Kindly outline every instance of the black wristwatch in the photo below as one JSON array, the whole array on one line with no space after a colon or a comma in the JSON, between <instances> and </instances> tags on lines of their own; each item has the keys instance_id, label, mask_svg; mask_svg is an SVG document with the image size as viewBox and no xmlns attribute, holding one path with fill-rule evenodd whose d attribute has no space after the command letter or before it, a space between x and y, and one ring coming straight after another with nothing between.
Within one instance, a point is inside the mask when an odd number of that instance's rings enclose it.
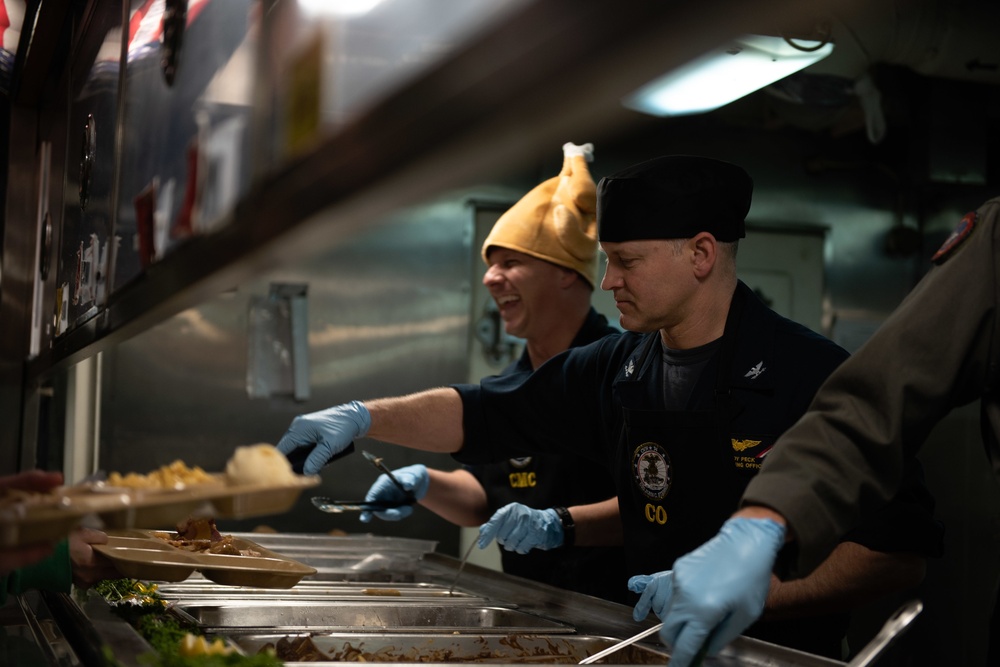
<instances>
[{"instance_id":1,"label":"black wristwatch","mask_svg":"<svg viewBox=\"0 0 1000 667\"><path fill-rule=\"evenodd\" d=\"M575 541L575 524L571 514L566 507L553 507L553 508L560 520L564 531L564 541L562 546L567 547L573 546Z\"/></svg>"}]
</instances>

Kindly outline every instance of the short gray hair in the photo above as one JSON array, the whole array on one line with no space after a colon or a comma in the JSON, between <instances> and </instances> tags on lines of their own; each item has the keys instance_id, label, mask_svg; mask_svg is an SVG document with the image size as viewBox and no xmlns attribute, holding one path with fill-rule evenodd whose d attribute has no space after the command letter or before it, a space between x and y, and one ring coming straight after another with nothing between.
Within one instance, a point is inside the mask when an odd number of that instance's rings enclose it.
<instances>
[{"instance_id":1,"label":"short gray hair","mask_svg":"<svg viewBox=\"0 0 1000 667\"><path fill-rule=\"evenodd\" d=\"M717 246L721 249L719 254L730 260L734 267L738 251L739 240L736 241L728 242L717 241ZM679 255L682 251L684 246L689 239L683 238L678 239L668 239L667 242L671 247L675 255Z\"/></svg>"}]
</instances>

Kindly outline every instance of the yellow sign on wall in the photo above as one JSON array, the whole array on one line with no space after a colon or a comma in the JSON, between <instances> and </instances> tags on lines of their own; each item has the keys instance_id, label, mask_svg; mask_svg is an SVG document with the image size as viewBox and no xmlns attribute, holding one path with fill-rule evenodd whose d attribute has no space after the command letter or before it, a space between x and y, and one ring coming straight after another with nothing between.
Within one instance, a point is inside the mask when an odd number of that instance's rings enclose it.
<instances>
[{"instance_id":1,"label":"yellow sign on wall","mask_svg":"<svg viewBox=\"0 0 1000 667\"><path fill-rule=\"evenodd\" d=\"M308 42L298 57L294 59L288 75L289 79L285 108L285 128L286 146L289 154L296 154L306 149L318 134L321 120L321 110L322 92L321 88L323 48L322 32L317 31L315 37Z\"/></svg>"}]
</instances>

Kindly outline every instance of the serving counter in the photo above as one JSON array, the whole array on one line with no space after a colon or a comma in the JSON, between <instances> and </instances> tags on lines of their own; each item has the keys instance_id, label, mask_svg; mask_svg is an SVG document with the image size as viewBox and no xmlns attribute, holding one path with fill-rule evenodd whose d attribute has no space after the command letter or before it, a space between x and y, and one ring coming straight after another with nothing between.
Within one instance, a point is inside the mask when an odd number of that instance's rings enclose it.
<instances>
[{"instance_id":1,"label":"serving counter","mask_svg":"<svg viewBox=\"0 0 1000 667\"><path fill-rule=\"evenodd\" d=\"M628 607L468 564L459 572L460 560L434 551L435 542L392 537L238 533L234 534L317 570L290 588L221 585L196 573L183 581L159 583L159 594L170 602L165 612L200 629L210 640L218 637L235 650L250 656L265 648L275 649L286 664L338 664L347 662L428 663L483 662L498 664L573 664L656 623L654 618L636 624ZM153 649L105 599L93 592L71 595L29 593L17 600L20 620L7 613L6 636L35 647L24 652L26 665L109 665L110 655L123 667L141 666ZM828 667L841 663L742 637L705 665L760 667ZM599 661L604 664L666 664L670 657L654 635Z\"/></svg>"}]
</instances>

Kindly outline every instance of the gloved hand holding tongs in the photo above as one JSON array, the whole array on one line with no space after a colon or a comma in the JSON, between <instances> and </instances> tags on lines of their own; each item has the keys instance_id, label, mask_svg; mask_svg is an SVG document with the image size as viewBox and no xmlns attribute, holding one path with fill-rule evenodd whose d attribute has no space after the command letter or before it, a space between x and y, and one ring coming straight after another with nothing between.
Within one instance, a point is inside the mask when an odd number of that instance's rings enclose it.
<instances>
[{"instance_id":1,"label":"gloved hand holding tongs","mask_svg":"<svg viewBox=\"0 0 1000 667\"><path fill-rule=\"evenodd\" d=\"M364 501L353 501L335 500L324 497L313 497L312 501L315 506L325 512L340 513L347 511L361 511L359 518L362 522L370 522L374 514L383 520L396 521L405 518L413 512L413 505L427 494L430 482L428 472L424 465L416 464L391 471L383 463L381 457L377 457L365 451L363 455L382 473L367 493Z\"/></svg>"}]
</instances>

